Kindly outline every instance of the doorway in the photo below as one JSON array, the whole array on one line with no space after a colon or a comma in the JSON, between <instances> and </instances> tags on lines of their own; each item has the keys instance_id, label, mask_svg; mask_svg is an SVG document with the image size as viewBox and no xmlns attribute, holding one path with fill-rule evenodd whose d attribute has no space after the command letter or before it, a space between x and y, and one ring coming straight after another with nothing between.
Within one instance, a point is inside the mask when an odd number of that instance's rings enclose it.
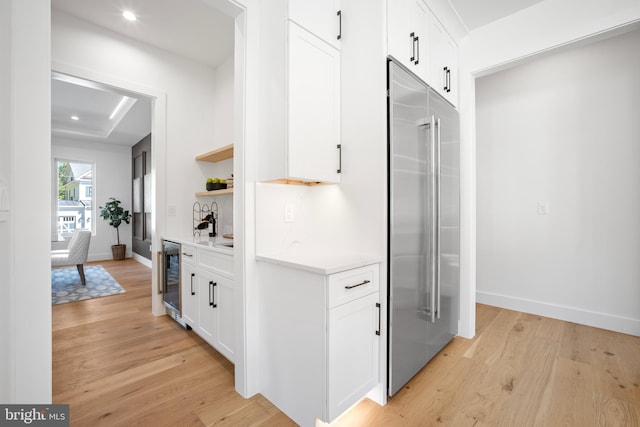
<instances>
[{"instance_id":1,"label":"doorway","mask_svg":"<svg viewBox=\"0 0 640 427\"><path fill-rule=\"evenodd\" d=\"M111 197L121 201L125 210L132 210L131 168L122 168L123 164L130 164L132 146L150 135L152 123L152 108L154 103L152 98L118 87L58 72L52 72L51 117L51 158L70 160L78 164L92 165L92 180L85 190L90 191L89 197L73 197L77 202L88 206L92 213ZM113 227L93 214L91 228L93 234L88 260L110 259L111 255L111 246L116 243L125 243L131 254L131 233L126 226L118 230L122 241L116 241ZM68 212L58 199L65 200L58 188L53 188L52 207L52 241L61 240L58 233L60 218L67 218ZM73 173L65 182L65 188L77 183L82 188L82 174ZM64 242L55 242L53 249L60 249ZM55 175L60 169L55 163L52 169ZM54 176L54 183L59 182L59 176Z\"/></svg>"}]
</instances>

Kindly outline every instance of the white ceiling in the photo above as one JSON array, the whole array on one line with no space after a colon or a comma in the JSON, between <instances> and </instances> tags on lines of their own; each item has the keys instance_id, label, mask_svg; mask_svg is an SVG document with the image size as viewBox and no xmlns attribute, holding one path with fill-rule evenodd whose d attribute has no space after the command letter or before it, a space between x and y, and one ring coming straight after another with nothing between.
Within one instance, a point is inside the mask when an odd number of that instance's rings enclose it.
<instances>
[{"instance_id":1,"label":"white ceiling","mask_svg":"<svg viewBox=\"0 0 640 427\"><path fill-rule=\"evenodd\" d=\"M478 28L539 3L544 0L449 0L468 31L472 31Z\"/></svg>"},{"instance_id":2,"label":"white ceiling","mask_svg":"<svg viewBox=\"0 0 640 427\"><path fill-rule=\"evenodd\" d=\"M201 0L52 0L52 8L132 39L139 41L215 68L233 55L234 31L234 19L219 12ZM104 142L132 146L148 134L151 129L151 100L116 89L62 76L52 78L52 136ZM124 115L110 119L111 114L125 94L136 101ZM138 18L136 22L126 21L121 15L125 9L134 12ZM77 122L70 118L74 115L78 117Z\"/></svg>"},{"instance_id":3,"label":"white ceiling","mask_svg":"<svg viewBox=\"0 0 640 427\"><path fill-rule=\"evenodd\" d=\"M234 22L232 18L218 11L203 0L52 0L52 8L140 42L145 43L215 68L232 55L234 39ZM80 138L130 145L134 144L150 132L151 100L139 98L124 117L114 127L115 120L108 119L124 93L115 93L113 88L97 87L84 83L54 80L52 82L52 134L61 136ZM539 0L449 0L466 28L470 31L543 1ZM121 15L125 9L135 13L139 19L135 22L126 21ZM70 115L77 115L81 120L71 121Z\"/></svg>"},{"instance_id":4,"label":"white ceiling","mask_svg":"<svg viewBox=\"0 0 640 427\"><path fill-rule=\"evenodd\" d=\"M143 42L193 60L202 62L214 68L226 60L233 52L234 30L234 20L218 11L203 0L52 0L52 8L66 13L135 40ZM130 10L139 18L134 22L127 21L122 16L123 10Z\"/></svg>"},{"instance_id":5,"label":"white ceiling","mask_svg":"<svg viewBox=\"0 0 640 427\"><path fill-rule=\"evenodd\" d=\"M96 141L132 146L151 132L151 117L152 100L148 98L110 87L55 73L52 77L51 88L51 124L52 136L67 138ZM124 102L116 112L116 109L125 96ZM78 120L71 119L74 115Z\"/></svg>"}]
</instances>

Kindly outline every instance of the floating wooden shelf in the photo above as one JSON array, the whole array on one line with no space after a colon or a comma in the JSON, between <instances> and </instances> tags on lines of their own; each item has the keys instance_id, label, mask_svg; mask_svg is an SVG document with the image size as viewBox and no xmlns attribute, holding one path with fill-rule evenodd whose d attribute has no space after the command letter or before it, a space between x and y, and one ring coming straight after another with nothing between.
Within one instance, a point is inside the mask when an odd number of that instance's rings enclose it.
<instances>
[{"instance_id":1,"label":"floating wooden shelf","mask_svg":"<svg viewBox=\"0 0 640 427\"><path fill-rule=\"evenodd\" d=\"M233 194L233 188L226 188L228 189L216 190L199 192L195 193L196 197L206 196L210 196L227 195Z\"/></svg>"},{"instance_id":2,"label":"floating wooden shelf","mask_svg":"<svg viewBox=\"0 0 640 427\"><path fill-rule=\"evenodd\" d=\"M219 162L233 157L234 151L233 144L208 152L197 156L196 155L195 160L199 161L214 162Z\"/></svg>"}]
</instances>

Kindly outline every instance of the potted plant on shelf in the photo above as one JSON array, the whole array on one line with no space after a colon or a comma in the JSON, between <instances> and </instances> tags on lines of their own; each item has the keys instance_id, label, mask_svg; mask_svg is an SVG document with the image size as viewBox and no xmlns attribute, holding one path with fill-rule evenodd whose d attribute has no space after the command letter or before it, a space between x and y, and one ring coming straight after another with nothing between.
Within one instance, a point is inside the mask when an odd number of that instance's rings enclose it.
<instances>
[{"instance_id":1,"label":"potted plant on shelf","mask_svg":"<svg viewBox=\"0 0 640 427\"><path fill-rule=\"evenodd\" d=\"M113 226L116 230L117 238L117 244L112 246L112 254L114 260L121 260L125 258L126 248L126 244L120 244L119 237L119 226L124 222L128 224L130 223L131 216L128 210L124 210L120 205L121 201L111 198L105 203L105 206L100 206L100 216L105 220L109 221L109 225Z\"/></svg>"}]
</instances>

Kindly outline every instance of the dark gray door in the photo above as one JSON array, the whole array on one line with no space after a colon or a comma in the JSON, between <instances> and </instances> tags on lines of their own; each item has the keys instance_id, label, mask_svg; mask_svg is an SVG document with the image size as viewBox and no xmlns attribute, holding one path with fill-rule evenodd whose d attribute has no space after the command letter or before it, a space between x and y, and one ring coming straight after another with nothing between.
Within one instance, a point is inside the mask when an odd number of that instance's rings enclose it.
<instances>
[{"instance_id":1,"label":"dark gray door","mask_svg":"<svg viewBox=\"0 0 640 427\"><path fill-rule=\"evenodd\" d=\"M132 175L133 179L132 198L133 214L132 212L133 246L133 252L150 260L151 260L151 181L151 133L132 147Z\"/></svg>"}]
</instances>

